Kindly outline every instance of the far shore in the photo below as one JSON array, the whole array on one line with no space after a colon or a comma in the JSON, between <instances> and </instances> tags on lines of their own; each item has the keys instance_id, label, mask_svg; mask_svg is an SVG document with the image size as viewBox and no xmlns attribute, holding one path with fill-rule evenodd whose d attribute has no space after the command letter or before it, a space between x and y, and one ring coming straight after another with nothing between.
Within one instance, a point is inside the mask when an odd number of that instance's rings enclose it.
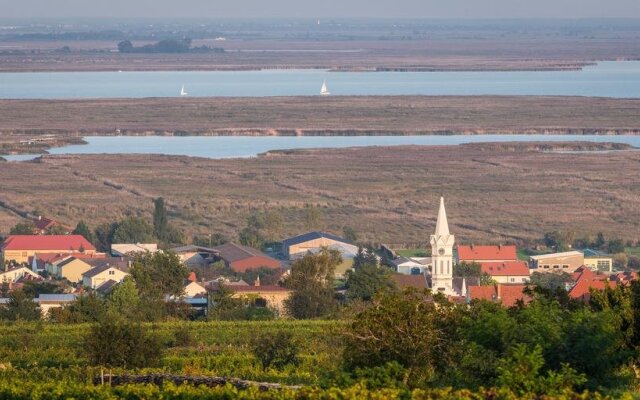
<instances>
[{"instance_id":1,"label":"far shore","mask_svg":"<svg viewBox=\"0 0 640 400\"><path fill-rule=\"evenodd\" d=\"M313 97L223 98L177 98L58 100L0 100L0 154L44 153L49 148L82 143L82 137L115 135L174 136L340 136L526 134L559 135L640 135L640 100L601 98L546 96L338 96L329 98Z\"/></svg>"}]
</instances>

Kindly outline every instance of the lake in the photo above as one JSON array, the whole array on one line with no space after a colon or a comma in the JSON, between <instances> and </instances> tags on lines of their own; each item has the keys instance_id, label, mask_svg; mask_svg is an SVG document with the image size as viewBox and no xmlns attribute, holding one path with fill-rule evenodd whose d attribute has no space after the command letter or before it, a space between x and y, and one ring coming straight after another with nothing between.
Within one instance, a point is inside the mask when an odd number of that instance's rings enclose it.
<instances>
[{"instance_id":1,"label":"lake","mask_svg":"<svg viewBox=\"0 0 640 400\"><path fill-rule=\"evenodd\" d=\"M552 142L557 141L583 141L624 143L640 147L640 136L564 135L457 135L443 136L432 135L428 136L363 136L331 137L308 136L304 137L272 136L249 137L245 136L221 136L217 137L197 136L166 137L160 136L94 136L84 138L89 143L85 145L72 145L51 149L49 154L157 154L191 156L217 159L221 158L252 157L267 151L283 149L326 148L338 148L368 146L427 145L457 145L466 143L503 142L515 141L519 142L534 141ZM2 156L9 161L20 161L34 159L37 155Z\"/></svg>"},{"instance_id":2,"label":"lake","mask_svg":"<svg viewBox=\"0 0 640 400\"><path fill-rule=\"evenodd\" d=\"M131 72L76 72L0 73L0 99L108 98L177 97L183 84L189 96L198 97L221 96L296 96L317 95L324 80L333 95L548 95L593 96L619 98L640 98L640 61L610 61L587 67L579 71L467 72L330 72L322 70L205 71Z\"/></svg>"}]
</instances>

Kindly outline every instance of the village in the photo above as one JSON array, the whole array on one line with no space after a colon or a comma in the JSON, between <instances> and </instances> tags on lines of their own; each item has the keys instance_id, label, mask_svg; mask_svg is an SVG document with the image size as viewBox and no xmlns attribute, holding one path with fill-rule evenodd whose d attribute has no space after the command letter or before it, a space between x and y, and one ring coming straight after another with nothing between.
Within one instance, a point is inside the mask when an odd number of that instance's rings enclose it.
<instances>
[{"instance_id":1,"label":"village","mask_svg":"<svg viewBox=\"0 0 640 400\"><path fill-rule=\"evenodd\" d=\"M435 232L424 232L432 251L411 251L390 248L384 244L374 249L328 232L313 231L282 239L276 248L273 244L260 249L232 242L212 246L190 245L161 249L157 243L112 243L109 250L101 253L87 238L52 219L39 216L32 221L32 234L7 235L1 247L4 271L0 273L1 292L0 304L6 307L11 301L11 292L29 287L35 296L30 300L38 306L43 318L47 318L51 310L65 308L89 293L106 298L130 276L129 270L138 255L168 252L175 255L189 272L179 295L166 296L166 302L180 302L192 308L191 318L205 316L216 306L215 293L224 290L247 305L269 309L277 317L291 316L284 304L294 290L285 283L294 263L307 255L329 250L340 255L341 260L335 268L333 288L337 297L344 296L350 274L365 262L382 271L390 286L399 289L413 288L442 294L452 302L461 303L483 300L511 307L531 301L531 289L539 286L552 290L564 290L571 299L588 302L591 292L627 284L638 277L637 272L604 251L587 248L556 252L552 246L529 256L520 252L515 244L459 244L449 229L444 198L440 198ZM631 266L635 260L632 256L626 263Z\"/></svg>"}]
</instances>

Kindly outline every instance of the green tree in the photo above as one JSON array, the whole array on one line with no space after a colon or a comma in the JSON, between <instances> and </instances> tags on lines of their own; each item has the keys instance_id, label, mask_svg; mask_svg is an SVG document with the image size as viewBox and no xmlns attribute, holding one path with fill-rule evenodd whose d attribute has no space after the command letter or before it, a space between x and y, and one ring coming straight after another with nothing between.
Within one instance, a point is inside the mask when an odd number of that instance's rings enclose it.
<instances>
[{"instance_id":1,"label":"green tree","mask_svg":"<svg viewBox=\"0 0 640 400\"><path fill-rule=\"evenodd\" d=\"M112 243L149 243L154 242L153 228L145 219L138 217L127 217L119 223L113 235Z\"/></svg>"},{"instance_id":2,"label":"green tree","mask_svg":"<svg viewBox=\"0 0 640 400\"><path fill-rule=\"evenodd\" d=\"M295 318L300 319L316 318L326 315L335 309L336 303L333 286L333 281L336 267L342 262L341 256L338 251L325 248L316 254L307 254L292 264L291 271L284 284L294 291L285 301L285 306L289 314Z\"/></svg>"},{"instance_id":3,"label":"green tree","mask_svg":"<svg viewBox=\"0 0 640 400\"><path fill-rule=\"evenodd\" d=\"M533 286L553 292L560 290L566 291L566 284L573 282L571 275L565 272L555 273L549 273L533 272L530 278L530 282Z\"/></svg>"},{"instance_id":4,"label":"green tree","mask_svg":"<svg viewBox=\"0 0 640 400\"><path fill-rule=\"evenodd\" d=\"M343 229L343 235L345 239L352 243L356 243L358 240L358 235L354 228L353 228L349 226L345 226Z\"/></svg>"},{"instance_id":5,"label":"green tree","mask_svg":"<svg viewBox=\"0 0 640 400\"><path fill-rule=\"evenodd\" d=\"M465 262L461 262L454 265L453 270L453 276L460 277L480 277L482 274L481 265L475 262L469 263Z\"/></svg>"},{"instance_id":6,"label":"green tree","mask_svg":"<svg viewBox=\"0 0 640 400\"><path fill-rule=\"evenodd\" d=\"M523 396L533 394L551 396L558 395L567 390L571 390L578 386L582 385L586 380L585 376L577 373L565 363L558 372L549 371L545 377L542 373L545 362L541 347L537 346L531 349L521 344L514 347L511 356L503 361L498 368L498 378L497 382L498 386L508 388L513 391L516 395Z\"/></svg>"},{"instance_id":7,"label":"green tree","mask_svg":"<svg viewBox=\"0 0 640 400\"><path fill-rule=\"evenodd\" d=\"M118 319L110 318L92 326L89 332L84 336L84 347L91 365L111 367L134 368L154 367L159 363L164 349L158 337L149 333L141 324L128 322Z\"/></svg>"},{"instance_id":8,"label":"green tree","mask_svg":"<svg viewBox=\"0 0 640 400\"><path fill-rule=\"evenodd\" d=\"M169 252L162 252L148 253L138 253L134 258L130 272L141 298L162 300L166 296L182 296L184 292L184 280L188 277L189 271L183 264L180 259L175 253Z\"/></svg>"},{"instance_id":9,"label":"green tree","mask_svg":"<svg viewBox=\"0 0 640 400\"><path fill-rule=\"evenodd\" d=\"M68 233L68 232L67 228L63 227L62 225L58 225L56 224L46 229L45 234L48 235L64 235Z\"/></svg>"},{"instance_id":10,"label":"green tree","mask_svg":"<svg viewBox=\"0 0 640 400\"><path fill-rule=\"evenodd\" d=\"M246 246L257 248L262 248L266 240L263 231L265 227L264 219L262 215L258 213L255 213L248 217L247 222L247 226L240 231L239 235L239 239L240 243Z\"/></svg>"},{"instance_id":11,"label":"green tree","mask_svg":"<svg viewBox=\"0 0 640 400\"><path fill-rule=\"evenodd\" d=\"M376 293L384 289L391 289L393 285L389 278L390 272L387 268L370 265L364 265L357 269L347 271L345 284L346 288L346 297L350 300L354 300L371 301Z\"/></svg>"},{"instance_id":12,"label":"green tree","mask_svg":"<svg viewBox=\"0 0 640 400\"><path fill-rule=\"evenodd\" d=\"M0 309L0 317L5 320L14 321L31 321L40 320L42 315L39 305L33 301L32 297L27 296L23 290L19 289L12 291L9 295L9 300L5 308Z\"/></svg>"},{"instance_id":13,"label":"green tree","mask_svg":"<svg viewBox=\"0 0 640 400\"><path fill-rule=\"evenodd\" d=\"M76 301L69 305L62 308L54 308L50 310L49 315L50 320L60 323L82 323L102 321L102 320L106 319L107 309L105 300L97 295L93 292L77 297Z\"/></svg>"},{"instance_id":14,"label":"green tree","mask_svg":"<svg viewBox=\"0 0 640 400\"><path fill-rule=\"evenodd\" d=\"M110 294L107 299L107 312L113 316L122 316L131 320L135 320L139 317L140 313L139 307L140 299L135 283L132 278L128 277L115 287L115 288Z\"/></svg>"},{"instance_id":15,"label":"green tree","mask_svg":"<svg viewBox=\"0 0 640 400\"><path fill-rule=\"evenodd\" d=\"M361 268L363 266L367 265L374 266L378 266L379 264L378 258L375 252L372 248L367 248L359 247L356 255L353 260L353 265L351 266L355 269Z\"/></svg>"},{"instance_id":16,"label":"green tree","mask_svg":"<svg viewBox=\"0 0 640 400\"><path fill-rule=\"evenodd\" d=\"M95 232L95 244L98 251L105 252L109 252L111 248L112 243L114 243L114 237L115 233L118 228L118 223L112 223L110 224L106 223L100 225L96 227Z\"/></svg>"},{"instance_id":17,"label":"green tree","mask_svg":"<svg viewBox=\"0 0 640 400\"><path fill-rule=\"evenodd\" d=\"M275 210L270 210L265 213L263 217L263 226L264 236L267 242L275 242L281 239L282 231L284 224L284 220L282 215L279 211Z\"/></svg>"},{"instance_id":18,"label":"green tree","mask_svg":"<svg viewBox=\"0 0 640 400\"><path fill-rule=\"evenodd\" d=\"M305 228L310 231L315 230L321 230L324 228L323 219L323 214L322 210L318 207L307 204L304 209L304 214Z\"/></svg>"},{"instance_id":19,"label":"green tree","mask_svg":"<svg viewBox=\"0 0 640 400\"><path fill-rule=\"evenodd\" d=\"M92 243L95 243L95 237L93 233L88 226L83 220L80 220L77 224L75 228L72 232L74 234L83 236L86 240Z\"/></svg>"},{"instance_id":20,"label":"green tree","mask_svg":"<svg viewBox=\"0 0 640 400\"><path fill-rule=\"evenodd\" d=\"M606 240L603 233L602 232L598 232L595 242L593 243L593 247L596 249L603 249L606 243Z\"/></svg>"},{"instance_id":21,"label":"green tree","mask_svg":"<svg viewBox=\"0 0 640 400\"><path fill-rule=\"evenodd\" d=\"M163 241L167 240L168 227L168 223L167 212L164 200L161 196L153 200L154 205L153 220L153 232L154 236Z\"/></svg>"},{"instance_id":22,"label":"green tree","mask_svg":"<svg viewBox=\"0 0 640 400\"><path fill-rule=\"evenodd\" d=\"M32 235L36 232L36 227L33 221L29 220L24 222L18 223L13 227L10 230L10 235Z\"/></svg>"},{"instance_id":23,"label":"green tree","mask_svg":"<svg viewBox=\"0 0 640 400\"><path fill-rule=\"evenodd\" d=\"M259 336L252 341L251 348L254 355L260 362L264 371L272 367L279 370L283 369L286 365L293 365L297 366L300 362L298 355L299 351L299 344L294 340L292 332L279 331L275 334L271 332Z\"/></svg>"},{"instance_id":24,"label":"green tree","mask_svg":"<svg viewBox=\"0 0 640 400\"><path fill-rule=\"evenodd\" d=\"M457 329L460 319L455 310L455 306L445 301L434 302L430 292L410 289L403 292L387 292L375 298L373 304L355 317L345 336L344 361L348 370L354 371L358 368L369 368L384 365L391 362L397 362L406 370L402 382L412 387L425 387L436 381L439 373L444 373L457 358L455 342Z\"/></svg>"},{"instance_id":25,"label":"green tree","mask_svg":"<svg viewBox=\"0 0 640 400\"><path fill-rule=\"evenodd\" d=\"M625 249L624 242L620 239L612 239L614 240L609 240L607 243L607 249L610 254L613 254L624 253Z\"/></svg>"}]
</instances>

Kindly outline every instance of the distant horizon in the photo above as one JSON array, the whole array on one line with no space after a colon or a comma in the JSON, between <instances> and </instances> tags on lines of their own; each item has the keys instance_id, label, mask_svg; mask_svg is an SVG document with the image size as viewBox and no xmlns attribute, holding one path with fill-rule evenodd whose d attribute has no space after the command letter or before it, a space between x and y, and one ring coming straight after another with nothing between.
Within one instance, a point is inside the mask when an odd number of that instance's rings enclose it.
<instances>
[{"instance_id":1,"label":"distant horizon","mask_svg":"<svg viewBox=\"0 0 640 400\"><path fill-rule=\"evenodd\" d=\"M301 0L236 0L232 2L223 2L207 0L185 0L178 2L163 0L112 0L108 2L89 0L0 0L4 18L112 18L256 18L352 18L443 18L447 19L524 18L640 18L640 3L636 0L610 0L605 4L600 0L539 0L535 2L524 0L449 0L445 2L440 0L397 0L392 3L379 0L326 0L322 2L313 2Z\"/></svg>"}]
</instances>

